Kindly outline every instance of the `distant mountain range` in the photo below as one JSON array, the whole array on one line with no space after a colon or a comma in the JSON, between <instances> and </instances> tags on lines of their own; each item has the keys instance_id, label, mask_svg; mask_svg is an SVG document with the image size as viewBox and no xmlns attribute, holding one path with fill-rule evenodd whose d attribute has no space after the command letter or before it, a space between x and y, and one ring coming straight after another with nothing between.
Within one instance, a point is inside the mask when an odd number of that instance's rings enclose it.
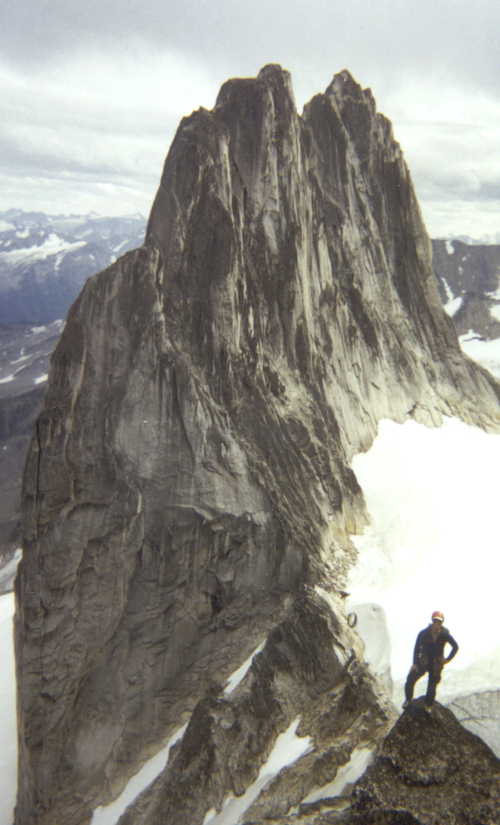
<instances>
[{"instance_id":1,"label":"distant mountain range","mask_svg":"<svg viewBox=\"0 0 500 825\"><path fill-rule=\"evenodd\" d=\"M458 334L462 335L471 331L485 340L490 340L500 337L500 245L471 245L459 240L433 240L433 261L441 297L446 311L453 319Z\"/></svg>"},{"instance_id":2,"label":"distant mountain range","mask_svg":"<svg viewBox=\"0 0 500 825\"><path fill-rule=\"evenodd\" d=\"M140 214L118 217L103 217L93 213L86 215L50 215L40 212L26 212L16 209L0 212L0 324L40 326L64 319L71 303L75 300L87 278L104 269L126 252L142 245L146 224L146 218ZM433 239L433 259L441 297L446 310L453 319L458 333L463 334L471 330L480 337L489 340L500 336L500 244L474 242L466 236L451 240Z\"/></svg>"},{"instance_id":3,"label":"distant mountain range","mask_svg":"<svg viewBox=\"0 0 500 825\"><path fill-rule=\"evenodd\" d=\"M44 213L11 209L0 213L0 323L46 324L65 316L69 307L78 295L85 280L93 274L106 268L125 252L142 245L146 221L142 214L119 217L100 217L92 213L88 215L48 215Z\"/></svg>"}]
</instances>

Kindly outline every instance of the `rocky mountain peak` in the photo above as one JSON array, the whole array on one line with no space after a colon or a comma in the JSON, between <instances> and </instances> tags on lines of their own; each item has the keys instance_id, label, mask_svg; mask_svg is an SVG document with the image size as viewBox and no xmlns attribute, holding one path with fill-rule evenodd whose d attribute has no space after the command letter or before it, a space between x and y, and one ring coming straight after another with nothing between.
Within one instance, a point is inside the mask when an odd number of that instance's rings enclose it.
<instances>
[{"instance_id":1,"label":"rocky mountain peak","mask_svg":"<svg viewBox=\"0 0 500 825\"><path fill-rule=\"evenodd\" d=\"M332 97L338 101L350 99L359 103L367 103L375 114L375 102L370 89L363 89L361 85L357 83L348 70L345 69L340 72L336 73L326 90L326 94Z\"/></svg>"},{"instance_id":2,"label":"rocky mountain peak","mask_svg":"<svg viewBox=\"0 0 500 825\"><path fill-rule=\"evenodd\" d=\"M263 94L269 93L277 95L283 99L289 98L293 103L294 97L291 75L288 71L284 69L278 64L268 64L261 69L256 78L237 78L226 81L222 86L216 100L216 107L225 105L229 100L239 96L247 90L252 94L258 93Z\"/></svg>"},{"instance_id":3,"label":"rocky mountain peak","mask_svg":"<svg viewBox=\"0 0 500 825\"><path fill-rule=\"evenodd\" d=\"M286 72L270 65L255 79L228 81L212 111L201 109L182 120L167 157L143 245L88 281L72 310L53 358L44 409L38 419L26 466L23 497L23 556L16 585L19 734L19 791L15 825L86 825L93 808L117 795L132 773L187 723L187 733L134 824L209 825L230 795L252 794L279 735L308 741L304 759L277 780L285 789L280 806L296 804L358 749L370 750L388 728L391 714L381 685L367 672L360 643L347 624L341 591L355 552L348 537L367 521L362 495L350 463L353 454L369 446L381 417L438 423L444 413L498 428L498 383L461 354L452 326L442 309L432 271L429 244L406 167L386 121L372 111L369 96L352 90L318 95L297 115ZM177 758L192 777L201 776L211 795L178 793ZM249 676L231 699L224 699L224 684L246 664ZM236 765L228 747L245 730ZM268 817L276 805L271 794L261 810ZM206 730L207 738L197 750L197 730Z\"/></svg>"}]
</instances>

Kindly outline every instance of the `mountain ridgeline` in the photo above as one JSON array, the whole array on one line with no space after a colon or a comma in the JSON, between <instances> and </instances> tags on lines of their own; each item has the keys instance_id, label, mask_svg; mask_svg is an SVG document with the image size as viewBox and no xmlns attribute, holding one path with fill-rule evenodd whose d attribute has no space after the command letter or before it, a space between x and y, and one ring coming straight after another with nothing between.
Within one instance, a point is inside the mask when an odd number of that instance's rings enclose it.
<instances>
[{"instance_id":1,"label":"mountain ridgeline","mask_svg":"<svg viewBox=\"0 0 500 825\"><path fill-rule=\"evenodd\" d=\"M115 261L118 255L141 244L144 237L144 218L140 215L117 217L102 217L95 215L50 215L40 212L26 212L16 209L0 212L0 324L46 324L65 317L69 306L76 299L86 278Z\"/></svg>"},{"instance_id":2,"label":"mountain ridgeline","mask_svg":"<svg viewBox=\"0 0 500 825\"><path fill-rule=\"evenodd\" d=\"M382 687L364 665L361 643L346 621L342 590L355 554L348 535L362 529L367 519L362 494L350 464L353 454L369 447L381 417L438 424L443 414L499 430L499 383L460 352L451 320L444 314L432 269L431 250L406 166L388 120L376 112L373 96L343 71L297 115L287 71L267 65L255 79L230 80L222 87L213 111L201 109L181 121L167 158L143 245L88 281L71 311L53 358L48 389L27 460L23 496L23 556L16 583L16 641L19 731L19 784L15 825L87 825L94 808L113 799L138 767L187 724L165 770L124 817L132 825L209 825L228 798L249 795L244 821L259 823L287 814L358 752L373 749L392 725L392 712ZM278 738L294 729L310 745L253 800L249 794ZM232 689L225 683L253 655L247 675Z\"/></svg>"},{"instance_id":3,"label":"mountain ridgeline","mask_svg":"<svg viewBox=\"0 0 500 825\"><path fill-rule=\"evenodd\" d=\"M458 240L451 241L433 240L433 266L438 279L438 285L443 302L452 318L458 335L471 332L486 340L500 338L500 246L496 245L467 244Z\"/></svg>"}]
</instances>

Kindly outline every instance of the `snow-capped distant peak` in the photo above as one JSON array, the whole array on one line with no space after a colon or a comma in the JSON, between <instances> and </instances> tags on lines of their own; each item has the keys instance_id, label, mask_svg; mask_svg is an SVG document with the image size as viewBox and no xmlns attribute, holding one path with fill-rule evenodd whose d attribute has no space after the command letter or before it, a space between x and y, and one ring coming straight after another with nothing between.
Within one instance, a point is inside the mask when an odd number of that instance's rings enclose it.
<instances>
[{"instance_id":1,"label":"snow-capped distant peak","mask_svg":"<svg viewBox=\"0 0 500 825\"><path fill-rule=\"evenodd\" d=\"M62 252L66 253L86 245L84 241L78 241L71 243L64 241L61 237L54 233L50 233L48 237L44 240L42 244L24 248L16 249L0 252L0 260L5 263L15 264L29 260L43 259L57 254Z\"/></svg>"},{"instance_id":2,"label":"snow-capped distant peak","mask_svg":"<svg viewBox=\"0 0 500 825\"><path fill-rule=\"evenodd\" d=\"M125 217L103 216L94 211L85 214L49 214L11 209L0 213L0 323L42 324L52 322L54 318L63 318L87 279L108 266L111 260L142 243L146 222L142 216L131 214Z\"/></svg>"}]
</instances>

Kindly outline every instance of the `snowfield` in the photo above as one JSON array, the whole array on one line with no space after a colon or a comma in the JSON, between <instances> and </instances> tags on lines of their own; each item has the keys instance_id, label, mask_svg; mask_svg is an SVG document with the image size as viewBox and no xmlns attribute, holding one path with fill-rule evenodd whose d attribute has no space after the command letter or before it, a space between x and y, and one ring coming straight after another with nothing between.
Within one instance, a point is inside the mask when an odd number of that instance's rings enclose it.
<instances>
[{"instance_id":1,"label":"snowfield","mask_svg":"<svg viewBox=\"0 0 500 825\"><path fill-rule=\"evenodd\" d=\"M85 241L68 242L52 232L40 245L35 245L31 247L25 247L4 252L0 252L0 260L13 264L20 262L44 259L62 252L66 253L73 250L80 248L85 245Z\"/></svg>"},{"instance_id":2,"label":"snowfield","mask_svg":"<svg viewBox=\"0 0 500 825\"><path fill-rule=\"evenodd\" d=\"M469 331L470 332L460 337L460 345L463 351L471 358L479 363L491 372L495 377L500 378L500 338L486 341L481 339L473 332Z\"/></svg>"},{"instance_id":3,"label":"snowfield","mask_svg":"<svg viewBox=\"0 0 500 825\"><path fill-rule=\"evenodd\" d=\"M175 732L165 747L143 765L141 769L132 777L119 797L108 806L99 806L94 812L90 825L115 825L128 806L139 796L141 792L151 784L162 771L168 762L171 749L182 737L188 725L184 725Z\"/></svg>"},{"instance_id":4,"label":"snowfield","mask_svg":"<svg viewBox=\"0 0 500 825\"><path fill-rule=\"evenodd\" d=\"M385 613L390 646L390 660L396 703L403 701L402 685L412 661L413 647L417 633L429 623L432 610L444 611L446 625L460 646L457 657L445 668L437 699L449 699L460 694L500 688L500 639L498 635L498 583L500 576L500 555L498 551L498 467L500 463L500 435L490 434L455 419L445 419L442 426L433 430L410 420L402 425L386 420L380 422L378 435L369 452L354 457L353 468L364 493L371 521L363 535L352 537L360 555L358 562L351 572L349 584L349 610L366 603L378 605ZM367 658L376 659L375 647L380 632L376 622L360 628L367 650ZM424 678L417 685L415 696L425 690Z\"/></svg>"}]
</instances>

